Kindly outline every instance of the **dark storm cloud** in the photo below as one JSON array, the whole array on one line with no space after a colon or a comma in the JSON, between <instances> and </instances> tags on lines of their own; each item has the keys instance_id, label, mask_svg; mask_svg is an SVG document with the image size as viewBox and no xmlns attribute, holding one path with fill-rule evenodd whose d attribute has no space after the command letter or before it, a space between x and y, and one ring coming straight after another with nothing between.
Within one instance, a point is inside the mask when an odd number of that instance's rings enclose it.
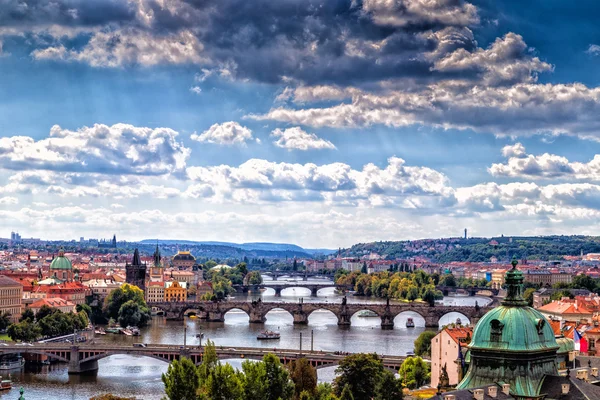
<instances>
[{"instance_id":1,"label":"dark storm cloud","mask_svg":"<svg viewBox=\"0 0 600 400\"><path fill-rule=\"evenodd\" d=\"M70 27L99 27L105 31L123 31L129 37L144 38L130 43L146 43L153 38L163 41L160 47L164 46L164 40L181 41L181 32L188 32L196 37L198 44L191 45L202 49L197 57L171 57L179 62L201 61L202 65L224 71L234 78L277 83L286 78L309 84L361 84L388 79L405 77L433 79L456 75L456 71L431 70L436 58L455 48L473 49L476 45L471 33L463 24L477 23L473 6L460 0L440 0L429 3L425 8L419 0L403 0L392 6L381 0L277 0L224 0L214 1L192 0L159 1L153 0L112 1L84 0L30 1L4 0L8 3L0 12L0 22L8 26L47 26L51 24ZM114 67L117 63L103 64L100 60L112 58L107 54L113 51L105 39L94 41L92 36L89 51L71 50L68 43L37 49L36 58L57 58L75 60L98 66ZM126 60L134 64L140 60L135 56ZM104 52L102 57L92 57L99 52ZM143 56L142 50L133 53ZM192 43L187 37L186 44Z\"/></svg>"},{"instance_id":2,"label":"dark storm cloud","mask_svg":"<svg viewBox=\"0 0 600 400\"><path fill-rule=\"evenodd\" d=\"M21 29L27 27L34 27L40 25L49 25L54 24L68 26L91 26L102 25L114 22L134 21L135 17L135 9L127 1L121 0L60 0L56 1L48 0L0 0L0 27L16 27Z\"/></svg>"}]
</instances>

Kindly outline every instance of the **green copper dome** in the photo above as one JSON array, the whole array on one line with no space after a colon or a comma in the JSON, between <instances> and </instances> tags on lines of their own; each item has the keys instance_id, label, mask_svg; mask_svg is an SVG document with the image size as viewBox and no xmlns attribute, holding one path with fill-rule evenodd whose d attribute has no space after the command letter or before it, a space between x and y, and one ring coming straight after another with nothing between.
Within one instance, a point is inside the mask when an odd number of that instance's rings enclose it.
<instances>
[{"instance_id":1,"label":"green copper dome","mask_svg":"<svg viewBox=\"0 0 600 400\"><path fill-rule=\"evenodd\" d=\"M572 351L574 351L574 341L571 339L562 336L556 338L556 341L559 346L559 350L556 352L560 354L568 353Z\"/></svg>"},{"instance_id":2,"label":"green copper dome","mask_svg":"<svg viewBox=\"0 0 600 400\"><path fill-rule=\"evenodd\" d=\"M53 259L50 265L50 270L72 270L72 265L70 261L67 257L64 256L64 252L61 248L57 257Z\"/></svg>"},{"instance_id":3,"label":"green copper dome","mask_svg":"<svg viewBox=\"0 0 600 400\"><path fill-rule=\"evenodd\" d=\"M510 384L510 394L517 398L538 398L538 391L545 375L557 375L556 362L556 355L559 348L553 330L543 315L529 306L522 296L523 286L523 274L516 268L517 262L513 259L513 268L506 273L505 279L507 294L501 305L486 313L475 326L469 348L471 359L468 372L456 388L461 389L473 388L501 382Z\"/></svg>"},{"instance_id":4,"label":"green copper dome","mask_svg":"<svg viewBox=\"0 0 600 400\"><path fill-rule=\"evenodd\" d=\"M515 307L499 306L488 312L477 324L474 330L472 339L469 347L484 350L488 349L519 352L558 349L553 330L541 313L530 307Z\"/></svg>"}]
</instances>

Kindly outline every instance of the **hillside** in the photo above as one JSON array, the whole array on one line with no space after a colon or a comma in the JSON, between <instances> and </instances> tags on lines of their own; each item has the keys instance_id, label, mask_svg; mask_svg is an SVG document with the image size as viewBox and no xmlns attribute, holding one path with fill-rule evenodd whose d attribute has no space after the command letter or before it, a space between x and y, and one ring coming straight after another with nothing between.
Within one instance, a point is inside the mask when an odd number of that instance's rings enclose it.
<instances>
[{"instance_id":1,"label":"hillside","mask_svg":"<svg viewBox=\"0 0 600 400\"><path fill-rule=\"evenodd\" d=\"M364 243L357 244L348 249L342 251L343 256L362 256L373 252L390 259L423 256L437 262L466 261L477 262L487 262L494 256L499 260L508 260L514 256L520 259L531 259L552 260L559 259L563 256L574 256L582 254L600 252L600 237L584 236L551 236L529 237L506 237L502 236L490 238L455 238L427 239L412 241L395 241Z\"/></svg>"}]
</instances>

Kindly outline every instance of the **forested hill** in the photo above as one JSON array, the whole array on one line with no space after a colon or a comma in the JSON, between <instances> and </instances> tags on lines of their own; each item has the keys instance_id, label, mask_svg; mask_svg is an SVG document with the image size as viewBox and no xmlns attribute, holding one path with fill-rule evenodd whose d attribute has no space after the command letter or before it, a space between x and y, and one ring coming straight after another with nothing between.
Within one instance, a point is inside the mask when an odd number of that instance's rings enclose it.
<instances>
[{"instance_id":1,"label":"forested hill","mask_svg":"<svg viewBox=\"0 0 600 400\"><path fill-rule=\"evenodd\" d=\"M440 262L460 261L487 262L494 256L499 260L508 260L514 256L520 259L526 259L557 260L566 255L572 256L589 253L600 253L600 237L584 236L550 236L528 237L502 237L488 238L455 238L427 239L411 241L385 241L357 244L348 249L343 250L342 255L348 257L366 255L372 253L377 253L388 259L402 259L420 256L429 258L433 261Z\"/></svg>"}]
</instances>

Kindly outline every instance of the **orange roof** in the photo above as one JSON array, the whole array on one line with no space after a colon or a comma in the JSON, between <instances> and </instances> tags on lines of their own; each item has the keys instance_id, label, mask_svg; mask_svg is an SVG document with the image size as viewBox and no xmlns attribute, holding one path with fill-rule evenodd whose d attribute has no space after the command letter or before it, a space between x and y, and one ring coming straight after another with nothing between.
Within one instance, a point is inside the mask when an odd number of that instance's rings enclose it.
<instances>
[{"instance_id":1,"label":"orange roof","mask_svg":"<svg viewBox=\"0 0 600 400\"><path fill-rule=\"evenodd\" d=\"M468 338L472 337L473 332L473 328L471 327L456 327L452 328L448 326L445 330L455 342L460 344L462 340L463 341Z\"/></svg>"},{"instance_id":2,"label":"orange roof","mask_svg":"<svg viewBox=\"0 0 600 400\"><path fill-rule=\"evenodd\" d=\"M57 307L75 307L74 303L71 302L67 300L60 298L47 298L43 299L40 299L33 303L28 307L33 308L40 308L45 305L56 308Z\"/></svg>"}]
</instances>

